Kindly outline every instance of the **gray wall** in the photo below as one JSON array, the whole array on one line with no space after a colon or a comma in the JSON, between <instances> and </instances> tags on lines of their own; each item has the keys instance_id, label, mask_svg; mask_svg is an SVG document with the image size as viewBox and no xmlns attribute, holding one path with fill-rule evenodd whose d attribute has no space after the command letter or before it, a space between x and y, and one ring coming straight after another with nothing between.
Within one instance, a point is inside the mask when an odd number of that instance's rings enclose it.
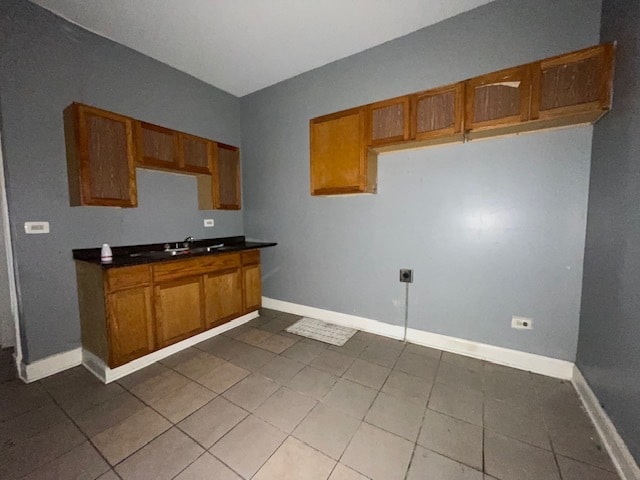
<instances>
[{"instance_id":1,"label":"gray wall","mask_svg":"<svg viewBox=\"0 0 640 480\"><path fill-rule=\"evenodd\" d=\"M242 212L201 212L197 210L196 184L194 177L138 170L139 208L69 207L62 115L62 110L74 100L179 130L236 145L240 145L240 112L238 99L154 60L75 26L24 0L3 0L0 4L0 91L8 199L18 283L22 337L27 362L80 346L80 338L74 265L71 254L73 248L97 247L104 242L120 245L181 240L186 236L207 237L243 234ZM24 235L23 221L48 220L51 224L51 235ZM212 229L203 229L203 218L214 218L217 226Z\"/></svg>"},{"instance_id":2,"label":"gray wall","mask_svg":"<svg viewBox=\"0 0 640 480\"><path fill-rule=\"evenodd\" d=\"M308 120L316 116L458 80L599 43L600 1L575 0L499 0L481 8L299 76L241 99L244 170L246 235L280 242L278 247L263 256L263 293L268 297L374 319L399 326L403 320L404 286L398 282L398 268L413 268L416 276L410 292L410 327L573 361L577 342L592 128L586 127L390 154L379 158L378 195L323 198L309 196L309 159ZM528 332L510 329L511 314L533 317L535 330ZM474 227L480 219L494 224L485 229Z\"/></svg>"},{"instance_id":3,"label":"gray wall","mask_svg":"<svg viewBox=\"0 0 640 480\"><path fill-rule=\"evenodd\" d=\"M593 149L584 269L584 274L577 363L581 371L626 442L636 460L640 463L640 298L638 289L640 284L640 141L637 125L640 121L640 3L636 0L605 0L603 4L601 37L603 42L618 40L613 109L595 128L593 139Z\"/></svg>"}]
</instances>

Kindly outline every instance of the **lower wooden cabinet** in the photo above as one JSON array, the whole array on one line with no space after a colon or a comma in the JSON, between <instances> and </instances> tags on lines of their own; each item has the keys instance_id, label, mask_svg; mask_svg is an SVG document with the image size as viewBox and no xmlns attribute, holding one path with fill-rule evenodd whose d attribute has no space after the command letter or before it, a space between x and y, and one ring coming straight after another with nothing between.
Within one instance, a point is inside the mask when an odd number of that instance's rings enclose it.
<instances>
[{"instance_id":1,"label":"lower wooden cabinet","mask_svg":"<svg viewBox=\"0 0 640 480\"><path fill-rule=\"evenodd\" d=\"M143 286L115 292L107 295L107 302L109 333L112 361L112 365L121 365L152 352L155 348L153 321L152 292L150 286Z\"/></svg>"},{"instance_id":2,"label":"lower wooden cabinet","mask_svg":"<svg viewBox=\"0 0 640 480\"><path fill-rule=\"evenodd\" d=\"M230 271L226 271L211 273L204 276L205 319L207 328L211 328L223 324L230 320L239 316L243 313L243 302L241 274L241 269L237 268Z\"/></svg>"},{"instance_id":3,"label":"lower wooden cabinet","mask_svg":"<svg viewBox=\"0 0 640 480\"><path fill-rule=\"evenodd\" d=\"M258 265L247 266L243 268L244 296L244 311L247 312L253 311L259 308L261 304L261 271L259 263Z\"/></svg>"},{"instance_id":4,"label":"lower wooden cabinet","mask_svg":"<svg viewBox=\"0 0 640 480\"><path fill-rule=\"evenodd\" d=\"M260 255L258 249L236 253L230 253L134 266L103 269L101 265L82 261L76 261L79 305L83 348L98 357L112 369L159 349L180 341L258 309L261 305Z\"/></svg>"},{"instance_id":5,"label":"lower wooden cabinet","mask_svg":"<svg viewBox=\"0 0 640 480\"><path fill-rule=\"evenodd\" d=\"M158 346L162 348L204 331L204 316L202 288L202 277L198 276L155 285L155 318Z\"/></svg>"}]
</instances>

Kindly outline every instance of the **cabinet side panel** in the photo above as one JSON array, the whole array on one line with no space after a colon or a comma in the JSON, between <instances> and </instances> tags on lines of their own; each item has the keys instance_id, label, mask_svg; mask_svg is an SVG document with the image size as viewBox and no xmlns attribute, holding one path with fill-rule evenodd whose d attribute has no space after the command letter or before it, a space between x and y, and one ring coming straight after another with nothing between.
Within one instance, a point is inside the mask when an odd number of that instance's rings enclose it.
<instances>
[{"instance_id":1,"label":"cabinet side panel","mask_svg":"<svg viewBox=\"0 0 640 480\"><path fill-rule=\"evenodd\" d=\"M83 348L89 351L101 359L107 364L109 363L109 350L107 336L107 323L103 274L100 266L78 261L76 265L76 269L81 330L81 339Z\"/></svg>"},{"instance_id":2,"label":"cabinet side panel","mask_svg":"<svg viewBox=\"0 0 640 480\"><path fill-rule=\"evenodd\" d=\"M67 164L67 168L69 192L70 206L79 206L83 203L81 201L80 182L80 167L78 155L79 145L78 143L79 139L77 111L76 105L72 104L65 109L63 114Z\"/></svg>"},{"instance_id":3,"label":"cabinet side panel","mask_svg":"<svg viewBox=\"0 0 640 480\"><path fill-rule=\"evenodd\" d=\"M243 267L244 286L245 308L245 312L248 312L256 310L260 308L262 295L261 290L261 272L260 265L254 265L254 266Z\"/></svg>"},{"instance_id":4,"label":"cabinet side panel","mask_svg":"<svg viewBox=\"0 0 640 480\"><path fill-rule=\"evenodd\" d=\"M217 181L216 185L218 192L216 208L229 209L240 209L240 171L239 150L218 147L217 162Z\"/></svg>"}]
</instances>

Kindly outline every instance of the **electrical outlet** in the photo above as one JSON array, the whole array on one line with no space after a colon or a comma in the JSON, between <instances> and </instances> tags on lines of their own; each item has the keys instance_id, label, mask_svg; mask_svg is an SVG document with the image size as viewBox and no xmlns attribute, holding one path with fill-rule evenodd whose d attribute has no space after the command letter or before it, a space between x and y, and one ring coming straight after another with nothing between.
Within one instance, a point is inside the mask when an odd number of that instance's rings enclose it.
<instances>
[{"instance_id":1,"label":"electrical outlet","mask_svg":"<svg viewBox=\"0 0 640 480\"><path fill-rule=\"evenodd\" d=\"M45 221L33 221L24 223L25 233L30 234L46 234L50 233L49 222Z\"/></svg>"},{"instance_id":2,"label":"electrical outlet","mask_svg":"<svg viewBox=\"0 0 640 480\"><path fill-rule=\"evenodd\" d=\"M407 283L412 283L413 281L413 270L409 269L400 269L399 280L400 282Z\"/></svg>"},{"instance_id":3,"label":"electrical outlet","mask_svg":"<svg viewBox=\"0 0 640 480\"><path fill-rule=\"evenodd\" d=\"M516 316L512 316L512 318L511 327L515 329L522 329L531 330L533 327L533 319L529 318Z\"/></svg>"},{"instance_id":4,"label":"electrical outlet","mask_svg":"<svg viewBox=\"0 0 640 480\"><path fill-rule=\"evenodd\" d=\"M208 228L213 227L214 227L214 219L204 219L204 227Z\"/></svg>"}]
</instances>

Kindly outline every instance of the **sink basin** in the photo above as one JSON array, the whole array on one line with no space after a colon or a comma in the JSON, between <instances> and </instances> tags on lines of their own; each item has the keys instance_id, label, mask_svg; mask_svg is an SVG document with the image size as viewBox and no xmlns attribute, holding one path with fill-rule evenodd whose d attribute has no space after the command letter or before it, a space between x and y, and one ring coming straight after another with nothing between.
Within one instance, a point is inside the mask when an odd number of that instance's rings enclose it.
<instances>
[{"instance_id":1,"label":"sink basin","mask_svg":"<svg viewBox=\"0 0 640 480\"><path fill-rule=\"evenodd\" d=\"M221 251L230 249L232 247L226 246L223 245L225 244L217 244L219 245L214 245L195 248L191 249L190 252L193 253L206 253L216 251Z\"/></svg>"},{"instance_id":2,"label":"sink basin","mask_svg":"<svg viewBox=\"0 0 640 480\"><path fill-rule=\"evenodd\" d=\"M138 257L155 258L164 258L188 254L190 253L188 249L182 250L155 251L139 252L133 253L128 256L134 258Z\"/></svg>"}]
</instances>

